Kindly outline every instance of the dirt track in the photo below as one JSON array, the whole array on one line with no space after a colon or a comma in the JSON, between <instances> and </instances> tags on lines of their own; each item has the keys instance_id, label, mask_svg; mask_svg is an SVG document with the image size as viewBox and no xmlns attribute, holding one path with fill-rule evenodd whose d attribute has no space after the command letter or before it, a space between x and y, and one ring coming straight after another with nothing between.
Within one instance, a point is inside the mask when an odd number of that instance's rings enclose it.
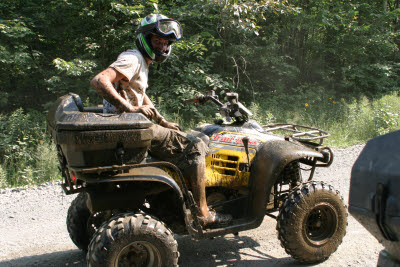
<instances>
[{"instance_id":1,"label":"dirt track","mask_svg":"<svg viewBox=\"0 0 400 267\"><path fill-rule=\"evenodd\" d=\"M69 238L65 224L66 213L70 203L75 196L65 196L59 185L48 185L30 189L12 189L2 190L0 196L0 252L0 266L85 266L85 255L77 249ZM299 265L281 247L276 234L276 223L274 219L265 216L263 224L256 229L240 233L238 237L230 235L209 240L196 241L188 237L177 237L180 255L179 266L295 266ZM315 266L376 266L379 253L382 247L359 223L350 216L346 235L341 246L328 260ZM331 184L341 192L347 204L351 168L363 146L355 146L348 149L339 149L334 151L335 155L334 165L327 169L322 169L316 173L316 177Z\"/></svg>"}]
</instances>

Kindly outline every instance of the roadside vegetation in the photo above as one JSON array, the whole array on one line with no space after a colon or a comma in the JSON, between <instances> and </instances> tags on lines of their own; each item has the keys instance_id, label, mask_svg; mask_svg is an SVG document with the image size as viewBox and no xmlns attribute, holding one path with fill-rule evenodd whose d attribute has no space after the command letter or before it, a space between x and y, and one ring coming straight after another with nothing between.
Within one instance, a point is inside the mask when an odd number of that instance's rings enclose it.
<instances>
[{"instance_id":1,"label":"roadside vegetation","mask_svg":"<svg viewBox=\"0 0 400 267\"><path fill-rule=\"evenodd\" d=\"M201 107L183 104L182 100L214 90L220 97L226 92L238 92L241 100L255 114L254 118L263 124L281 122L308 125L328 131L331 135L326 144L336 147L342 147L364 142L371 138L399 128L400 36L400 0L371 1L365 0L334 1L330 0L264 0L101 0L67 0L63 1L45 0L14 0L0 2L0 122L0 188L35 184L59 179L56 151L45 132L45 115L48 108L57 98L69 92L78 93L88 106L102 101L89 83L91 78L114 61L121 52L134 47L136 29L141 19L151 13L160 13L179 20L183 26L184 38L174 44L170 58L158 69L156 64L151 64L148 94L163 115L189 129L201 122L212 122L216 109L211 103Z\"/></svg>"}]
</instances>

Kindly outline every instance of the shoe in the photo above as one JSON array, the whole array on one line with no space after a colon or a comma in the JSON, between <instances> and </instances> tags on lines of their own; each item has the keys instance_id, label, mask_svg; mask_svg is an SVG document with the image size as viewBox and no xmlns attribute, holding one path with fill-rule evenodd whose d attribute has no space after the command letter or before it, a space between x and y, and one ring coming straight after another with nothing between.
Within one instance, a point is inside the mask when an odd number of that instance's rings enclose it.
<instances>
[{"instance_id":1,"label":"shoe","mask_svg":"<svg viewBox=\"0 0 400 267\"><path fill-rule=\"evenodd\" d=\"M217 211L210 210L209 213L208 217L200 216L198 218L203 227L206 226L212 226L227 225L232 220L232 216L228 214L223 214L215 212Z\"/></svg>"}]
</instances>

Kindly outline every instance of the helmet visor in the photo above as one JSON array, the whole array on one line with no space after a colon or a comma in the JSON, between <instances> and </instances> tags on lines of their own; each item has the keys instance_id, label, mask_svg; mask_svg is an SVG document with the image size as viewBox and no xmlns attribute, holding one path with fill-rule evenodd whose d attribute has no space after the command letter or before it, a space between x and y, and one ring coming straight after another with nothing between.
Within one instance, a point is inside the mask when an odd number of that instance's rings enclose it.
<instances>
[{"instance_id":1,"label":"helmet visor","mask_svg":"<svg viewBox=\"0 0 400 267\"><path fill-rule=\"evenodd\" d=\"M181 25L177 21L170 19L166 19L162 20L159 20L156 25L157 27L158 33L167 37L174 35L175 39L178 40L182 37L182 29Z\"/></svg>"}]
</instances>

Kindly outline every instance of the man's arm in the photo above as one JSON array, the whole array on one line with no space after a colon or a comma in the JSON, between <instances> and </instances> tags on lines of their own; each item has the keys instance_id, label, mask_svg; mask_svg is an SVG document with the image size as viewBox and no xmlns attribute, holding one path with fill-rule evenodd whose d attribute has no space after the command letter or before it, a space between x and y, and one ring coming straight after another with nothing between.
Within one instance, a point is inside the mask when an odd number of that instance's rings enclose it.
<instances>
[{"instance_id":1,"label":"man's arm","mask_svg":"<svg viewBox=\"0 0 400 267\"><path fill-rule=\"evenodd\" d=\"M98 74L91 80L90 84L94 87L101 97L105 99L115 107L120 112L141 112L146 116L150 118L154 117L154 112L152 111L152 107L146 106L138 107L131 104L120 95L115 89L112 83L117 82L120 80L125 78L125 76L113 68L109 67Z\"/></svg>"},{"instance_id":2,"label":"man's arm","mask_svg":"<svg viewBox=\"0 0 400 267\"><path fill-rule=\"evenodd\" d=\"M154 108L155 108L152 102L148 96L146 95L148 94L144 94L143 105L148 105Z\"/></svg>"}]
</instances>

